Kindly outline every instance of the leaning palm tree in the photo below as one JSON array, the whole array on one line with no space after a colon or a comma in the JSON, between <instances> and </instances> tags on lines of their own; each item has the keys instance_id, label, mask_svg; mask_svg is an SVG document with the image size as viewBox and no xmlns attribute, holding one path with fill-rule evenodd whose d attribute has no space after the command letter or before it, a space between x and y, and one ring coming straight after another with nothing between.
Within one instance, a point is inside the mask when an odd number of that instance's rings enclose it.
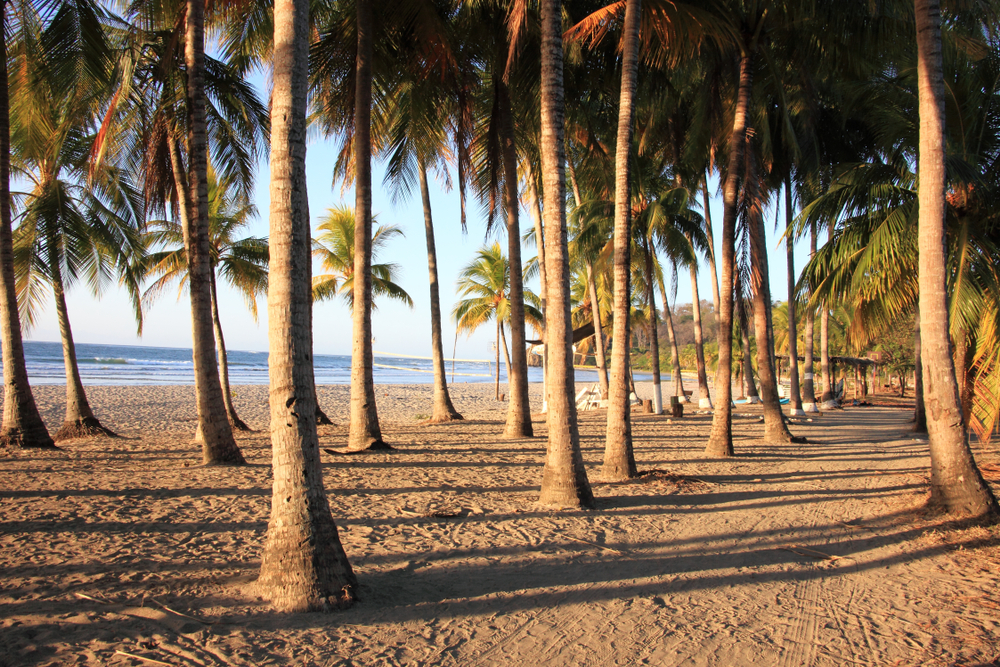
<instances>
[{"instance_id":1,"label":"leaning palm tree","mask_svg":"<svg viewBox=\"0 0 1000 667\"><path fill-rule=\"evenodd\" d=\"M212 271L210 278L212 319L219 360L219 373L227 415L232 428L241 431L251 430L239 417L234 407L229 379L227 351L221 321L218 300L218 278L222 277L229 285L242 295L255 321L257 317L257 298L267 291L268 244L265 237L238 237L239 233L253 222L257 214L255 206L233 190L227 181L220 182L214 170L209 166L209 236ZM176 221L163 220L150 223L149 243L163 249L149 254L145 261L145 273L155 281L144 292L144 300L150 304L170 283L179 282L180 294L188 283L188 262L183 240L183 229Z\"/></svg>"},{"instance_id":2,"label":"leaning palm tree","mask_svg":"<svg viewBox=\"0 0 1000 667\"><path fill-rule=\"evenodd\" d=\"M324 301L340 295L353 311L355 294L354 268L355 216L354 211L345 207L331 207L318 228L319 234L313 239L313 256L321 262L322 268L327 273L313 277L313 300ZM383 296L400 301L413 308L413 300L397 282L398 264L374 263L380 251L384 249L392 238L404 236L402 230L394 225L386 226L379 225L375 229L371 240L372 256L371 276L372 308L376 297Z\"/></svg>"},{"instance_id":3,"label":"leaning palm tree","mask_svg":"<svg viewBox=\"0 0 1000 667\"><path fill-rule=\"evenodd\" d=\"M95 435L115 436L97 420L88 402L80 376L65 294L67 288L83 278L97 295L118 272L134 303L141 332L141 322L135 266L143 251L139 233L142 216L141 199L119 169L107 162L95 169L88 160L93 130L106 97L108 78L101 69L96 77L85 68L70 68L73 74L65 77L59 57L43 47L59 24L46 28L36 21L25 21L14 49L14 74L9 87L14 99L11 133L13 167L29 184L14 236L14 261L21 318L28 327L33 323L42 285L50 286L54 296L66 370L66 416L54 439L59 440ZM73 85L73 95L63 95L63 85Z\"/></svg>"},{"instance_id":4,"label":"leaning palm tree","mask_svg":"<svg viewBox=\"0 0 1000 667\"><path fill-rule=\"evenodd\" d=\"M491 321L496 321L496 360L497 364L496 395L499 400L499 372L500 354L502 349L508 373L508 382L512 382L511 373L511 360L503 327L511 322L510 263L497 242L490 246L480 249L473 260L460 271L458 284L460 300L454 307L452 315L457 327L457 332L470 335L481 326ZM541 329L540 299L529 290L524 290L524 309L526 320L537 329Z\"/></svg>"},{"instance_id":5,"label":"leaning palm tree","mask_svg":"<svg viewBox=\"0 0 1000 667\"><path fill-rule=\"evenodd\" d=\"M271 149L270 266L268 297L271 436L273 455L273 489L270 516L257 587L278 609L288 612L315 611L348 606L354 601L357 580L341 544L323 485L315 411L316 405L312 361L311 243L306 178L306 114L308 82L309 4L306 0L280 0L274 4L274 40Z\"/></svg>"}]
</instances>

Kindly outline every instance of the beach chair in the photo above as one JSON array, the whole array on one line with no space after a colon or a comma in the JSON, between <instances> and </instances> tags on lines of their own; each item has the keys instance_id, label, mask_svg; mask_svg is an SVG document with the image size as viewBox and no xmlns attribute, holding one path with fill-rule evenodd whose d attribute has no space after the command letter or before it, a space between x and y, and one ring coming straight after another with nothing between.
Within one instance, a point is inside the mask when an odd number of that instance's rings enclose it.
<instances>
[{"instance_id":1,"label":"beach chair","mask_svg":"<svg viewBox=\"0 0 1000 667\"><path fill-rule=\"evenodd\" d=\"M601 398L598 384L594 384L591 388L581 390L576 397L577 410L591 410L600 407Z\"/></svg>"}]
</instances>

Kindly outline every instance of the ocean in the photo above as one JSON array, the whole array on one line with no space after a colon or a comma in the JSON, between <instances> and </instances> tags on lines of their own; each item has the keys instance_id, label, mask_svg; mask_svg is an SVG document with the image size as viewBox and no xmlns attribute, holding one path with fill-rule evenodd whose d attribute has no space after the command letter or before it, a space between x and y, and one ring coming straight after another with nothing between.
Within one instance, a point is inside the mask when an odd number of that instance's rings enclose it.
<instances>
[{"instance_id":1,"label":"ocean","mask_svg":"<svg viewBox=\"0 0 1000 667\"><path fill-rule=\"evenodd\" d=\"M183 348L77 343L78 364L84 385L163 385L194 384L192 350ZM377 353L374 362L374 379L377 384L406 384L431 383L433 379L431 361L427 359ZM24 346L29 379L34 384L66 384L61 344L55 342L25 341ZM229 350L228 354L230 383L236 385L268 383L267 352ZM314 357L316 384L349 384L351 356L345 355L318 355ZM484 360L457 360L446 364L449 383L476 382L493 382L495 364ZM580 382L597 381L597 371L577 370L576 377ZM529 382L542 382L542 369L533 367L529 369ZM506 382L505 365L501 360L500 381Z\"/></svg>"}]
</instances>

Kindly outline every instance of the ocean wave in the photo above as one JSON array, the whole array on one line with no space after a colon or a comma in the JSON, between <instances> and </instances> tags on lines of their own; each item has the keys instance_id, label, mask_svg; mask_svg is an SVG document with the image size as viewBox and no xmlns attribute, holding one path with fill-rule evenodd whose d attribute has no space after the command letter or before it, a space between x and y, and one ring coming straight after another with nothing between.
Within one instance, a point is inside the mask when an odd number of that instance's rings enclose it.
<instances>
[{"instance_id":1,"label":"ocean wave","mask_svg":"<svg viewBox=\"0 0 1000 667\"><path fill-rule=\"evenodd\" d=\"M95 357L93 358L78 358L78 363L110 365L126 365L130 363L129 360L121 358L109 358Z\"/></svg>"}]
</instances>

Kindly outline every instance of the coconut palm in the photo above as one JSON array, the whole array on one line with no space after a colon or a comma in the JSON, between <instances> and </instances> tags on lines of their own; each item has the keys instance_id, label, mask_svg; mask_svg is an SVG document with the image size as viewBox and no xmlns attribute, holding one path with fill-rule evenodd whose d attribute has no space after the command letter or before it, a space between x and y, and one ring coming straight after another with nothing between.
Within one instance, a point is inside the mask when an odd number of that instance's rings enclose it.
<instances>
[{"instance_id":1,"label":"coconut palm","mask_svg":"<svg viewBox=\"0 0 1000 667\"><path fill-rule=\"evenodd\" d=\"M267 291L268 244L266 237L239 237L240 233L254 221L257 215L256 207L233 190L230 183L221 180L209 165L209 235L212 271L210 283L212 301L211 305L214 335L218 350L220 378L227 415L233 429L243 431L251 430L239 417L233 404L229 379L227 353L218 304L218 280L220 276L242 296L255 321L257 317L257 298ZM149 243L162 249L148 255L145 261L147 275L155 280L145 291L144 300L150 304L169 285L178 281L181 293L188 283L188 263L183 241L183 228L176 221L163 220L150 223Z\"/></svg>"},{"instance_id":2,"label":"coconut palm","mask_svg":"<svg viewBox=\"0 0 1000 667\"><path fill-rule=\"evenodd\" d=\"M9 85L15 100L11 137L13 142L12 159L14 170L30 183L14 235L14 258L21 318L28 327L33 324L43 284L52 288L62 342L67 382L66 416L54 439L60 440L93 435L116 435L99 423L90 406L79 373L65 292L82 278L98 296L117 273L133 300L141 332L136 266L143 252L139 232L142 216L141 199L119 169L106 161L95 170L88 157L93 131L108 89L108 77L93 78L81 67L70 80L59 74L60 64L42 46L53 28L25 22L14 50L14 76ZM62 86L73 85L74 95L64 95Z\"/></svg>"},{"instance_id":3,"label":"coconut palm","mask_svg":"<svg viewBox=\"0 0 1000 667\"><path fill-rule=\"evenodd\" d=\"M545 330L547 380L546 384L548 439L539 503L544 506L566 508L593 507L593 497L582 459L576 415L574 373L572 366L568 242L564 203L566 194L565 159L562 16L559 0L541 0L541 6L540 151L544 204L543 208L547 272Z\"/></svg>"},{"instance_id":4,"label":"coconut palm","mask_svg":"<svg viewBox=\"0 0 1000 667\"><path fill-rule=\"evenodd\" d=\"M316 425L312 338L311 246L305 163L308 77L309 3L302 0L278 0L274 6L274 39L271 148L270 269L268 288L269 357L273 489L270 520L262 555L258 589L278 609L289 612L313 611L349 606L355 598L357 580L343 550L323 485Z\"/></svg>"},{"instance_id":5,"label":"coconut palm","mask_svg":"<svg viewBox=\"0 0 1000 667\"><path fill-rule=\"evenodd\" d=\"M511 373L512 367L503 326L511 322L510 263L497 242L490 246L480 249L473 260L460 271L458 284L460 300L454 307L452 315L457 327L457 332L470 335L481 326L491 321L496 321L496 359L497 365L496 396L499 400L499 375L500 352L503 351L508 373L508 383L512 383ZM528 290L524 290L524 298L527 302L524 307L527 320L537 329L541 328L540 299Z\"/></svg>"},{"instance_id":6,"label":"coconut palm","mask_svg":"<svg viewBox=\"0 0 1000 667\"><path fill-rule=\"evenodd\" d=\"M345 207L331 207L318 225L318 234L313 241L313 256L321 262L322 270L328 273L312 277L312 291L314 300L321 301L341 296L353 311L355 302L354 260L355 224L356 217L354 211ZM393 225L385 226L379 225L374 231L371 241L373 263L370 277L373 300L381 296L400 301L412 308L414 302L404 289L396 282L399 268L397 264L374 263L380 251L384 250L392 238L405 236L400 228Z\"/></svg>"}]
</instances>

